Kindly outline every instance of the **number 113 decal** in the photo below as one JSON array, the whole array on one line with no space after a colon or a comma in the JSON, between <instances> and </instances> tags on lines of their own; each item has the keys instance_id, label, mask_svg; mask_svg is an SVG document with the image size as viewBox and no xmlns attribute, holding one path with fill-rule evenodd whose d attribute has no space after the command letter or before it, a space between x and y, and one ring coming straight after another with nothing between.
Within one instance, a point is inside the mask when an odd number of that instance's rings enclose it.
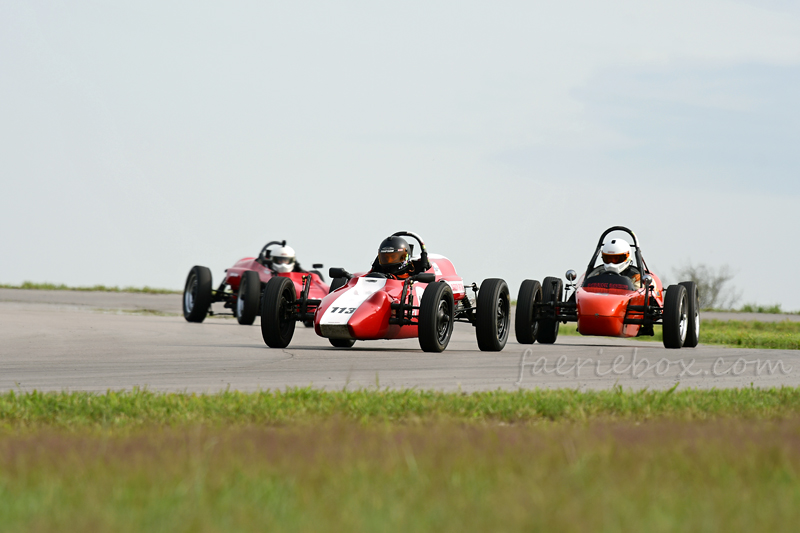
<instances>
[{"instance_id":1,"label":"number 113 decal","mask_svg":"<svg viewBox=\"0 0 800 533\"><path fill-rule=\"evenodd\" d=\"M330 311L332 313L348 314L352 314L357 308L337 307L332 307Z\"/></svg>"}]
</instances>

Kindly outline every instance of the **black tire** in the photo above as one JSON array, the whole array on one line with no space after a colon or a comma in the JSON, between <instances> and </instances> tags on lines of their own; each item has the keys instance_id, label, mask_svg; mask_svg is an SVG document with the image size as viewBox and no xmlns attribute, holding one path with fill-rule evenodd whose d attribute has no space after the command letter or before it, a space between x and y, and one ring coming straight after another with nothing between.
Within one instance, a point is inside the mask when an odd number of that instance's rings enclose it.
<instances>
[{"instance_id":1,"label":"black tire","mask_svg":"<svg viewBox=\"0 0 800 533\"><path fill-rule=\"evenodd\" d=\"M515 317L515 333L518 344L532 344L536 341L538 334L538 323L536 319L536 311L534 307L534 303L541 303L542 299L542 289L540 283L535 280L524 280L521 286L518 294Z\"/></svg>"},{"instance_id":2,"label":"black tire","mask_svg":"<svg viewBox=\"0 0 800 533\"><path fill-rule=\"evenodd\" d=\"M479 349L483 351L501 351L507 342L510 328L510 298L508 286L503 279L491 278L483 281L479 289L476 306L476 333Z\"/></svg>"},{"instance_id":3,"label":"black tire","mask_svg":"<svg viewBox=\"0 0 800 533\"><path fill-rule=\"evenodd\" d=\"M335 339L332 338L328 340L332 346L339 348L351 348L355 344L355 340L351 339Z\"/></svg>"},{"instance_id":4,"label":"black tire","mask_svg":"<svg viewBox=\"0 0 800 533\"><path fill-rule=\"evenodd\" d=\"M261 294L261 283L259 275L256 271L246 271L242 273L234 314L237 318L239 324L244 325L252 325L258 313Z\"/></svg>"},{"instance_id":5,"label":"black tire","mask_svg":"<svg viewBox=\"0 0 800 533\"><path fill-rule=\"evenodd\" d=\"M330 285L330 291L328 292L332 292L337 289L347 284L348 280L347 278L343 277L339 277L337 278L333 278Z\"/></svg>"},{"instance_id":6,"label":"black tire","mask_svg":"<svg viewBox=\"0 0 800 533\"><path fill-rule=\"evenodd\" d=\"M560 322L554 318L540 318L538 326L537 341L542 344L552 344L556 342L559 330ZM561 302L563 293L563 283L561 279L556 277L545 277L542 283L542 302Z\"/></svg>"},{"instance_id":7,"label":"black tire","mask_svg":"<svg viewBox=\"0 0 800 533\"><path fill-rule=\"evenodd\" d=\"M325 279L323 275L320 271L315 269L316 270L311 270L308 272L318 275L321 281L325 283Z\"/></svg>"},{"instance_id":8,"label":"black tire","mask_svg":"<svg viewBox=\"0 0 800 533\"><path fill-rule=\"evenodd\" d=\"M700 320L700 295L696 283L691 281L678 283L685 288L687 292L687 301L688 305L687 309L688 315L688 319L686 339L683 345L684 348L695 348L699 342Z\"/></svg>"},{"instance_id":9,"label":"black tire","mask_svg":"<svg viewBox=\"0 0 800 533\"><path fill-rule=\"evenodd\" d=\"M689 317L688 314L688 300L686 288L682 285L671 285L667 288L665 299L662 321L663 321L663 342L665 347L671 349L679 349L683 347L687 337Z\"/></svg>"},{"instance_id":10,"label":"black tire","mask_svg":"<svg viewBox=\"0 0 800 533\"><path fill-rule=\"evenodd\" d=\"M454 327L454 299L451 287L446 282L435 282L427 285L422 297L418 318L418 336L421 349L426 352L442 352L448 346Z\"/></svg>"},{"instance_id":11,"label":"black tire","mask_svg":"<svg viewBox=\"0 0 800 533\"><path fill-rule=\"evenodd\" d=\"M189 322L201 323L206 317L212 303L212 276L210 271L207 267L199 266L194 266L187 277L183 295L183 312L185 319Z\"/></svg>"},{"instance_id":12,"label":"black tire","mask_svg":"<svg viewBox=\"0 0 800 533\"><path fill-rule=\"evenodd\" d=\"M261 322L262 337L267 345L273 348L285 348L290 342L294 333L296 322L294 314L296 295L294 283L288 278L282 277L272 277L265 287L262 303Z\"/></svg>"}]
</instances>

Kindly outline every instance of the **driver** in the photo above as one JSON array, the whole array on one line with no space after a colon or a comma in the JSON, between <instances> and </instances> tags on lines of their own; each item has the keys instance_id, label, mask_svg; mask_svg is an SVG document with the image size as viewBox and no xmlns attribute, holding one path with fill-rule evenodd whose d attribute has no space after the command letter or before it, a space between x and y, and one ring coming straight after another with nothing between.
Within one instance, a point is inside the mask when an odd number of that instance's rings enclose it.
<instances>
[{"instance_id":1,"label":"driver","mask_svg":"<svg viewBox=\"0 0 800 533\"><path fill-rule=\"evenodd\" d=\"M640 272L632 263L631 252L631 247L624 239L614 239L604 244L601 251L602 255L603 264L592 271L588 276L598 275L604 272L608 272L624 276L630 278L637 289L642 287Z\"/></svg>"},{"instance_id":2,"label":"driver","mask_svg":"<svg viewBox=\"0 0 800 533\"><path fill-rule=\"evenodd\" d=\"M379 246L378 255L373 263L371 271L386 274L388 277L398 279L405 279L414 274L425 271L423 264L423 259L415 260L411 260L411 248L406 240L398 236L392 236L383 240Z\"/></svg>"},{"instance_id":3,"label":"driver","mask_svg":"<svg viewBox=\"0 0 800 533\"><path fill-rule=\"evenodd\" d=\"M278 273L285 273L293 271L300 266L296 261L296 255L294 249L288 246L281 246L273 251L269 256L272 270Z\"/></svg>"}]
</instances>

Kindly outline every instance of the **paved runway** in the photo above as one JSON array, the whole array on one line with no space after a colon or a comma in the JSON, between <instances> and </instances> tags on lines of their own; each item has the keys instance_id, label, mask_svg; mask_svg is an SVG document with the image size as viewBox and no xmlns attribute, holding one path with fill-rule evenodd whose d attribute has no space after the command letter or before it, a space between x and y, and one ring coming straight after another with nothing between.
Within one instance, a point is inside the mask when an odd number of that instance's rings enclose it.
<instances>
[{"instance_id":1,"label":"paved runway","mask_svg":"<svg viewBox=\"0 0 800 533\"><path fill-rule=\"evenodd\" d=\"M734 349L704 346L693 349L667 350L657 343L600 338L562 336L555 345L521 346L511 339L502 353L479 352L471 325L458 323L448 350L440 354L421 353L416 340L358 342L353 349L336 349L304 327L298 327L292 344L282 351L265 347L258 326L240 326L231 318L209 318L202 324L189 324L180 316L162 316L148 313L180 313L180 295L0 290L0 390L78 390L99 391L146 387L152 390L210 392L228 388L248 391L289 386L310 386L334 389L366 387L382 387L472 391L542 387L609 388L617 384L627 388L668 388L680 381L682 387L723 387L800 385L800 351Z\"/></svg>"}]
</instances>

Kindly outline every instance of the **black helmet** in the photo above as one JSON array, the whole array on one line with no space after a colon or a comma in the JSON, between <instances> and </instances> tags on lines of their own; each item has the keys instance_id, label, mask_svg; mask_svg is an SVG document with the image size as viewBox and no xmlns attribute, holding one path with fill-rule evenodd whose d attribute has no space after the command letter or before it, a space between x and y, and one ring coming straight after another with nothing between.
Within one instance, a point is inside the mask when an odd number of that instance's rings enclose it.
<instances>
[{"instance_id":1,"label":"black helmet","mask_svg":"<svg viewBox=\"0 0 800 533\"><path fill-rule=\"evenodd\" d=\"M400 274L409 269L411 265L410 260L410 248L408 243L405 239L395 236L391 236L382 241L379 247L378 256L379 263L385 272L391 274Z\"/></svg>"}]
</instances>

